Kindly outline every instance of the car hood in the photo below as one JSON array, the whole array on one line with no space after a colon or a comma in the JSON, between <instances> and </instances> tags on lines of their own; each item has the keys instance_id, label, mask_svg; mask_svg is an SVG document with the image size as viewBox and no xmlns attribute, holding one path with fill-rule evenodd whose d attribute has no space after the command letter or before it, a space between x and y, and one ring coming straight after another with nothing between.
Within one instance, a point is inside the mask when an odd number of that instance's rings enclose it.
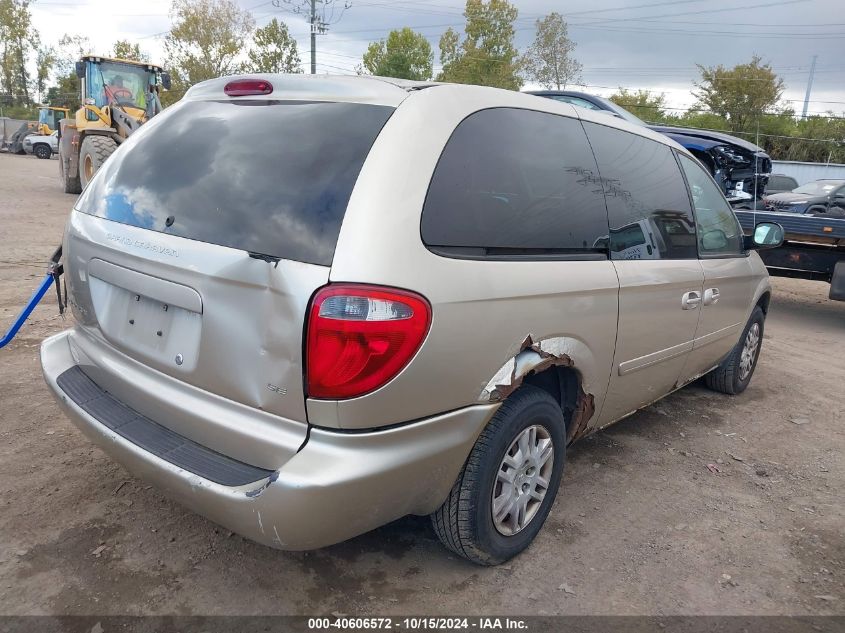
<instances>
[{"instance_id":1,"label":"car hood","mask_svg":"<svg viewBox=\"0 0 845 633\"><path fill-rule=\"evenodd\" d=\"M731 144L754 153L765 153L764 149L754 144L747 141L725 133L693 129L665 126L647 126L652 130L667 134L677 135L712 141L716 144Z\"/></svg>"},{"instance_id":2,"label":"car hood","mask_svg":"<svg viewBox=\"0 0 845 633\"><path fill-rule=\"evenodd\" d=\"M803 202L812 202L824 200L824 197L814 196L810 194L788 192L784 192L765 196L767 201L784 203Z\"/></svg>"}]
</instances>

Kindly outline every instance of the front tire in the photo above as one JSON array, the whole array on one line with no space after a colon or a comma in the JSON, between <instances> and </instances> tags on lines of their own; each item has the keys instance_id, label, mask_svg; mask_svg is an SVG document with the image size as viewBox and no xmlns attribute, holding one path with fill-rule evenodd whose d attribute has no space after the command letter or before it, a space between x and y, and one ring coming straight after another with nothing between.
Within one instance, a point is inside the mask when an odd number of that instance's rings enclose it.
<instances>
[{"instance_id":1,"label":"front tire","mask_svg":"<svg viewBox=\"0 0 845 633\"><path fill-rule=\"evenodd\" d=\"M50 159L52 155L52 151L50 147L44 144L36 144L33 149L33 153L37 158L42 159Z\"/></svg>"},{"instance_id":2,"label":"front tire","mask_svg":"<svg viewBox=\"0 0 845 633\"><path fill-rule=\"evenodd\" d=\"M79 168L80 182L83 189L93 177L93 176L102 166L108 158L117 148L117 144L111 137L96 135L92 135L85 138L82 143L80 150L80 159Z\"/></svg>"},{"instance_id":3,"label":"front tire","mask_svg":"<svg viewBox=\"0 0 845 633\"><path fill-rule=\"evenodd\" d=\"M480 435L446 501L431 517L435 531L443 544L457 554L479 565L497 565L513 557L528 547L542 527L549 513L559 487L565 460L565 423L559 403L547 392L535 386L525 385L513 393L500 407Z\"/></svg>"},{"instance_id":4,"label":"front tire","mask_svg":"<svg viewBox=\"0 0 845 633\"><path fill-rule=\"evenodd\" d=\"M59 164L60 180L61 180L64 192L70 194L80 194L82 189L79 177L70 177L68 174L68 168L66 162L69 162L69 159L65 159L60 152L59 157Z\"/></svg>"},{"instance_id":5,"label":"front tire","mask_svg":"<svg viewBox=\"0 0 845 633\"><path fill-rule=\"evenodd\" d=\"M759 356L762 344L765 318L765 314L760 307L756 305L740 339L731 352L718 367L705 376L705 385L712 390L731 395L736 395L743 392L751 381Z\"/></svg>"}]
</instances>

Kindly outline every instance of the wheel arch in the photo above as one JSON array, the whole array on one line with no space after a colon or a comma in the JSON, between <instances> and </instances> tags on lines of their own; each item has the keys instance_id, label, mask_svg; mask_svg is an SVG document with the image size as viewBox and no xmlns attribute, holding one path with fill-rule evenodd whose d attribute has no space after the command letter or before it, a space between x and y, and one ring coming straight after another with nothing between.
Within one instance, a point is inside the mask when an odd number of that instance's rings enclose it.
<instances>
[{"instance_id":1,"label":"wheel arch","mask_svg":"<svg viewBox=\"0 0 845 633\"><path fill-rule=\"evenodd\" d=\"M771 298L771 290L765 290L759 298L756 303L756 307L760 307L762 309L763 313L767 315Z\"/></svg>"},{"instance_id":2,"label":"wheel arch","mask_svg":"<svg viewBox=\"0 0 845 633\"><path fill-rule=\"evenodd\" d=\"M560 405L565 418L567 443L571 443L591 432L588 423L595 415L595 401L592 385L596 384L596 370L594 356L584 342L572 337L553 337L535 341L529 334L519 347L519 351L510 358L489 381L479 397L480 402L502 402L523 384L533 385L549 393Z\"/></svg>"}]
</instances>

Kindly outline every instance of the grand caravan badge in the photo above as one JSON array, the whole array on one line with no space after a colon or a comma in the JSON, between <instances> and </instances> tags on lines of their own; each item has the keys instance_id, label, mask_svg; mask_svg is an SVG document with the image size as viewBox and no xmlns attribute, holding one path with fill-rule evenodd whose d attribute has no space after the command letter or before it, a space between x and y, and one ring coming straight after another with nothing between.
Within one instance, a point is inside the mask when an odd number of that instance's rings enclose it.
<instances>
[{"instance_id":1,"label":"grand caravan badge","mask_svg":"<svg viewBox=\"0 0 845 633\"><path fill-rule=\"evenodd\" d=\"M159 244L138 239L134 239L124 236L117 235L112 233L108 233L107 238L112 241L128 247L141 249L172 257L178 257L178 250L162 246Z\"/></svg>"}]
</instances>

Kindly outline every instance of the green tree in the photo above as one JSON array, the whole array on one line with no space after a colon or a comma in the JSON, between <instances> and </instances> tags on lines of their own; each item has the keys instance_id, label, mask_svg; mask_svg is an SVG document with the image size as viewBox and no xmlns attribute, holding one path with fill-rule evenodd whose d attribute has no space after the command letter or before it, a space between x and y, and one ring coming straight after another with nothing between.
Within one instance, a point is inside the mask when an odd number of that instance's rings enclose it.
<instances>
[{"instance_id":1,"label":"green tree","mask_svg":"<svg viewBox=\"0 0 845 633\"><path fill-rule=\"evenodd\" d=\"M232 0L173 0L171 11L172 26L164 41L165 50L173 82L173 89L163 95L165 101L170 103L181 98L190 86L201 81L240 72L243 68L240 58L244 50L246 41L252 34L255 24L253 16Z\"/></svg>"},{"instance_id":2,"label":"green tree","mask_svg":"<svg viewBox=\"0 0 845 633\"><path fill-rule=\"evenodd\" d=\"M9 101L27 106L31 103L29 88L30 80L28 66L30 56L39 46L38 32L33 28L30 8L31 0L0 0L0 92L9 95Z\"/></svg>"},{"instance_id":3,"label":"green tree","mask_svg":"<svg viewBox=\"0 0 845 633\"><path fill-rule=\"evenodd\" d=\"M418 33L407 27L400 30L392 30L386 40L370 43L367 50L363 55L362 64L364 70L369 74L373 75L423 81L431 79L433 74L433 54L431 46L424 35Z\"/></svg>"},{"instance_id":4,"label":"green tree","mask_svg":"<svg viewBox=\"0 0 845 633\"><path fill-rule=\"evenodd\" d=\"M518 54L514 44L514 22L518 14L517 9L505 0L467 0L464 15L466 19L465 34L463 41L455 30L449 28L440 39L440 58L443 68L437 80L451 82L484 85L516 90L521 87L522 81L518 74L519 66Z\"/></svg>"},{"instance_id":5,"label":"green tree","mask_svg":"<svg viewBox=\"0 0 845 633\"><path fill-rule=\"evenodd\" d=\"M111 57L133 61L149 61L149 55L141 50L138 42L133 43L128 40L119 40L114 43Z\"/></svg>"},{"instance_id":6,"label":"green tree","mask_svg":"<svg viewBox=\"0 0 845 633\"><path fill-rule=\"evenodd\" d=\"M547 89L563 89L567 84L578 81L583 66L572 56L576 45L568 36L568 26L561 14L554 12L536 21L536 32L535 39L521 59L521 67L523 75L526 79L540 84Z\"/></svg>"},{"instance_id":7,"label":"green tree","mask_svg":"<svg viewBox=\"0 0 845 633\"><path fill-rule=\"evenodd\" d=\"M701 81L695 84L698 89L694 94L702 107L726 119L732 131L751 131L752 123L764 114L775 111L785 87L782 79L777 76L768 63L763 64L761 58L755 55L749 63L737 65L730 69L723 66L709 67L698 65L701 76Z\"/></svg>"},{"instance_id":8,"label":"green tree","mask_svg":"<svg viewBox=\"0 0 845 633\"><path fill-rule=\"evenodd\" d=\"M845 113L841 113L837 116L834 112L829 112L825 115L815 115L795 122L793 136L798 138L790 139L789 145L783 148L782 160L845 163Z\"/></svg>"},{"instance_id":9,"label":"green tree","mask_svg":"<svg viewBox=\"0 0 845 633\"><path fill-rule=\"evenodd\" d=\"M43 100L47 82L52 71L56 63L56 53L53 47L41 47L37 50L36 59L36 90L38 94L38 98L39 102Z\"/></svg>"},{"instance_id":10,"label":"green tree","mask_svg":"<svg viewBox=\"0 0 845 633\"><path fill-rule=\"evenodd\" d=\"M267 25L256 30L254 36L254 45L249 51L248 56L249 62L247 67L250 72L263 73L302 73L301 61L298 51L296 40L292 38L285 23L273 18Z\"/></svg>"},{"instance_id":11,"label":"green tree","mask_svg":"<svg viewBox=\"0 0 845 633\"><path fill-rule=\"evenodd\" d=\"M618 105L624 108L636 116L648 122L663 122L666 118L666 99L664 94L654 94L647 90L629 90L620 87L618 91L610 96L609 99Z\"/></svg>"}]
</instances>

